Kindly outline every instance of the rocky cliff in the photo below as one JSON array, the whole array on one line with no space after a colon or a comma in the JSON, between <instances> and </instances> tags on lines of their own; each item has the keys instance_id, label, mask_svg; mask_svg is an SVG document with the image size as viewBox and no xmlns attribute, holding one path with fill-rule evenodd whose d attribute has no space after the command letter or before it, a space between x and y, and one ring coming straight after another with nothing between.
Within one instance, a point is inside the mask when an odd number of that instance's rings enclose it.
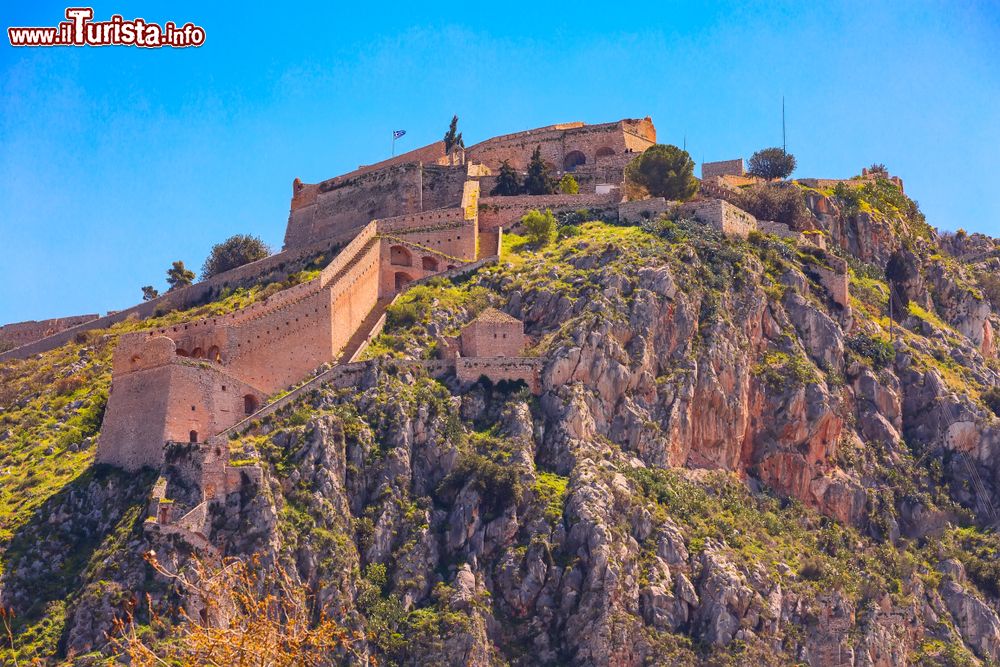
<instances>
[{"instance_id":1,"label":"rocky cliff","mask_svg":"<svg viewBox=\"0 0 1000 667\"><path fill-rule=\"evenodd\" d=\"M854 190L822 191L793 186L800 205L783 222L824 237L826 249L758 233L745 240L722 237L691 219L660 219L635 228L595 222L561 226L559 239L539 249L510 234L505 261L459 283L439 282L412 289L390 309L387 330L368 351L372 361L356 388L320 388L229 444L234 465L261 466L226 499L209 507L211 553L173 535L144 529L141 505L152 481L95 469L64 485L30 515L13 515L1 582L4 605L16 611L14 647L85 665L122 649L113 640L130 612L145 645L162 648L178 638L174 621L206 605L183 575L227 557L251 559L261 571L280 571L308 591L314 620L333 618L353 639L325 655L329 663L642 665L675 664L945 665L1000 661L996 518L1000 401L988 267L993 241L937 235L914 204L884 182ZM462 325L490 304L522 320L543 367L539 397L515 383L435 381L404 360L434 358ZM36 400L55 405L44 389L19 386L7 400L22 412ZM7 439L27 448L42 435L6 418ZM830 281L847 263L850 298L846 305L831 292ZM93 373L100 357L86 341L77 374ZM35 360L6 366L5 377L31 377ZM159 572L142 556L155 551Z\"/></svg>"}]
</instances>

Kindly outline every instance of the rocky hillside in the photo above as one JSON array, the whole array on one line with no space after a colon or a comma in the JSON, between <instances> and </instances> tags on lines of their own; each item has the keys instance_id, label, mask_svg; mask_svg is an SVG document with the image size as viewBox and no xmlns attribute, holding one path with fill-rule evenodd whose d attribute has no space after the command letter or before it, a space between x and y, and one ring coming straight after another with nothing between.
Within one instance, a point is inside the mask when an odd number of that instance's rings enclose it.
<instances>
[{"instance_id":1,"label":"rocky hillside","mask_svg":"<svg viewBox=\"0 0 1000 667\"><path fill-rule=\"evenodd\" d=\"M312 624L334 623L341 633L337 647L323 652L328 663L408 665L626 665L673 664L946 665L1000 661L1000 540L994 531L1000 497L1000 392L993 350L992 239L938 235L925 223L918 207L886 181L858 189L816 190L789 184L733 197L735 203L826 239L827 250L766 235L726 239L693 220L659 218L634 227L589 220L582 212L560 226L558 239L540 249L509 233L505 260L458 283L440 282L414 288L390 308L388 330L368 349L372 361L358 388L317 390L230 444L233 463L262 467L212 512L211 544L301 588ZM88 465L114 337L81 341L32 360L2 366L3 605L14 612L6 658L97 665L122 652L123 618L137 643L167 657L194 662L180 618L198 607L211 561L182 541L143 532L144 503L155 475L132 477ZM539 397L516 385L432 380L399 360L434 358L461 326L490 304L523 320L544 367ZM850 306L839 305L819 278L823 270L844 259L850 267ZM239 600L222 606L238 621Z\"/></svg>"}]
</instances>

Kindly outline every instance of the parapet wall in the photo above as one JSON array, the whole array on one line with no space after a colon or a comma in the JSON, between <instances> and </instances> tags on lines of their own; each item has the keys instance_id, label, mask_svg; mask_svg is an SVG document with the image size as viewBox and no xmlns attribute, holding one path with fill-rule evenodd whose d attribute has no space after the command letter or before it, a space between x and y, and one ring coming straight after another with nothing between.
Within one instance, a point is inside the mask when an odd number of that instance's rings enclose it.
<instances>
[{"instance_id":1,"label":"parapet wall","mask_svg":"<svg viewBox=\"0 0 1000 667\"><path fill-rule=\"evenodd\" d=\"M668 202L662 197L649 198L651 199L629 201L620 203L618 207L618 213L619 221L625 224L638 224L644 220L655 219L677 206L678 202Z\"/></svg>"},{"instance_id":2,"label":"parapet wall","mask_svg":"<svg viewBox=\"0 0 1000 667\"><path fill-rule=\"evenodd\" d=\"M656 142L655 128L649 118L641 119L627 119L611 123L588 125L579 122L556 125L495 137L479 143L465 150L467 159L472 162L483 163L492 170L498 169L501 162L506 160L514 169L521 171L526 169L532 153L539 146L542 158L553 172L572 172L579 166L596 163L599 159L626 153L640 153Z\"/></svg>"},{"instance_id":3,"label":"parapet wall","mask_svg":"<svg viewBox=\"0 0 1000 667\"><path fill-rule=\"evenodd\" d=\"M745 237L758 226L756 219L750 214L722 199L702 199L683 204L680 208L680 212L714 228L724 234Z\"/></svg>"},{"instance_id":4,"label":"parapet wall","mask_svg":"<svg viewBox=\"0 0 1000 667\"><path fill-rule=\"evenodd\" d=\"M701 172L703 180L726 175L737 176L744 176L746 172L742 158L728 160L702 163Z\"/></svg>"},{"instance_id":5,"label":"parapet wall","mask_svg":"<svg viewBox=\"0 0 1000 667\"><path fill-rule=\"evenodd\" d=\"M545 195L532 196L526 195L503 197L484 197L479 200L479 227L483 230L491 230L501 227L508 228L519 223L521 218L531 209L541 210L550 209L555 212L594 208L617 207L621 198L617 192L609 194Z\"/></svg>"},{"instance_id":6,"label":"parapet wall","mask_svg":"<svg viewBox=\"0 0 1000 667\"><path fill-rule=\"evenodd\" d=\"M99 318L99 314L90 314L35 321L28 321L8 324L0 327L0 349L13 348L27 344L62 331Z\"/></svg>"},{"instance_id":7,"label":"parapet wall","mask_svg":"<svg viewBox=\"0 0 1000 667\"><path fill-rule=\"evenodd\" d=\"M455 360L455 369L457 378L463 382L476 382L482 377L488 378L491 382L496 383L503 381L524 381L528 386L531 392L536 394L540 393L540 376L543 360L538 358L516 357L477 357L475 358L459 358Z\"/></svg>"}]
</instances>

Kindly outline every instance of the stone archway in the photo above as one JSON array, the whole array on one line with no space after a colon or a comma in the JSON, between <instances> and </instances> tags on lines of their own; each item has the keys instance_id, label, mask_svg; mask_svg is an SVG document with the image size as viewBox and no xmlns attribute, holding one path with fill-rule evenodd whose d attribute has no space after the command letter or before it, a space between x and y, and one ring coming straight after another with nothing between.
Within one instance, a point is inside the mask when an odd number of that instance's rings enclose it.
<instances>
[{"instance_id":1,"label":"stone archway","mask_svg":"<svg viewBox=\"0 0 1000 667\"><path fill-rule=\"evenodd\" d=\"M221 354L219 346L213 346L209 348L207 356L209 360L217 363L221 363Z\"/></svg>"},{"instance_id":2,"label":"stone archway","mask_svg":"<svg viewBox=\"0 0 1000 667\"><path fill-rule=\"evenodd\" d=\"M188 357L190 356L188 352L182 348L177 348L176 351L176 355L180 357Z\"/></svg>"},{"instance_id":3,"label":"stone archway","mask_svg":"<svg viewBox=\"0 0 1000 667\"><path fill-rule=\"evenodd\" d=\"M435 271L435 272L439 270L439 263L437 259L433 257L424 256L421 261L423 270L428 271Z\"/></svg>"},{"instance_id":4,"label":"stone archway","mask_svg":"<svg viewBox=\"0 0 1000 667\"><path fill-rule=\"evenodd\" d=\"M204 350L200 347L195 347L192 351L190 356L195 359L199 359L204 358Z\"/></svg>"},{"instance_id":5,"label":"stone archway","mask_svg":"<svg viewBox=\"0 0 1000 667\"><path fill-rule=\"evenodd\" d=\"M244 406L244 413L247 415L251 415L257 411L259 407L259 401L253 394L248 394L243 396Z\"/></svg>"},{"instance_id":6,"label":"stone archway","mask_svg":"<svg viewBox=\"0 0 1000 667\"><path fill-rule=\"evenodd\" d=\"M583 152L577 150L568 152L563 161L563 170L567 172L573 172L580 166L586 164L586 157Z\"/></svg>"},{"instance_id":7,"label":"stone archway","mask_svg":"<svg viewBox=\"0 0 1000 667\"><path fill-rule=\"evenodd\" d=\"M398 266L412 266L412 254L406 247L399 245L390 246L390 264Z\"/></svg>"},{"instance_id":8,"label":"stone archway","mask_svg":"<svg viewBox=\"0 0 1000 667\"><path fill-rule=\"evenodd\" d=\"M197 431L193 430L192 429L189 433L189 442L192 443L197 443L198 441L198 435Z\"/></svg>"},{"instance_id":9,"label":"stone archway","mask_svg":"<svg viewBox=\"0 0 1000 667\"><path fill-rule=\"evenodd\" d=\"M598 148L595 154L595 159L598 160L612 156L616 153L613 148L607 146L603 146Z\"/></svg>"}]
</instances>

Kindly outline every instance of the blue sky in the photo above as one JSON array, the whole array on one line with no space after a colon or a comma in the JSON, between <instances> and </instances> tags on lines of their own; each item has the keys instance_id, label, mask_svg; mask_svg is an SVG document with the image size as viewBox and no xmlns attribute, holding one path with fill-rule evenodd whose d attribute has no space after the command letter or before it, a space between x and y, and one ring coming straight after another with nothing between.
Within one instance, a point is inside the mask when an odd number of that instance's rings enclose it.
<instances>
[{"instance_id":1,"label":"blue sky","mask_svg":"<svg viewBox=\"0 0 1000 667\"><path fill-rule=\"evenodd\" d=\"M97 20L117 13L159 23L192 21L206 29L207 43L198 49L74 48L12 49L3 36L0 56L0 323L122 308L138 301L142 284L164 287L164 271L174 259L198 269L212 244L236 233L253 233L280 249L294 177L312 183L388 156L392 129L407 129L400 151L438 140L455 112L468 145L489 136L562 121L598 122L651 115L662 143L686 143L696 162L744 156L781 141L780 98L786 96L789 150L799 158L798 176L847 177L876 160L900 176L936 227L1000 234L1000 199L994 186L1000 146L1000 8L992 3L749 3L743 2L619 4L557 3L416 3L296 2L228 10L201 2L139 2L133 0L94 4ZM0 9L3 26L54 25L63 18L65 4L25 3Z\"/></svg>"}]
</instances>

